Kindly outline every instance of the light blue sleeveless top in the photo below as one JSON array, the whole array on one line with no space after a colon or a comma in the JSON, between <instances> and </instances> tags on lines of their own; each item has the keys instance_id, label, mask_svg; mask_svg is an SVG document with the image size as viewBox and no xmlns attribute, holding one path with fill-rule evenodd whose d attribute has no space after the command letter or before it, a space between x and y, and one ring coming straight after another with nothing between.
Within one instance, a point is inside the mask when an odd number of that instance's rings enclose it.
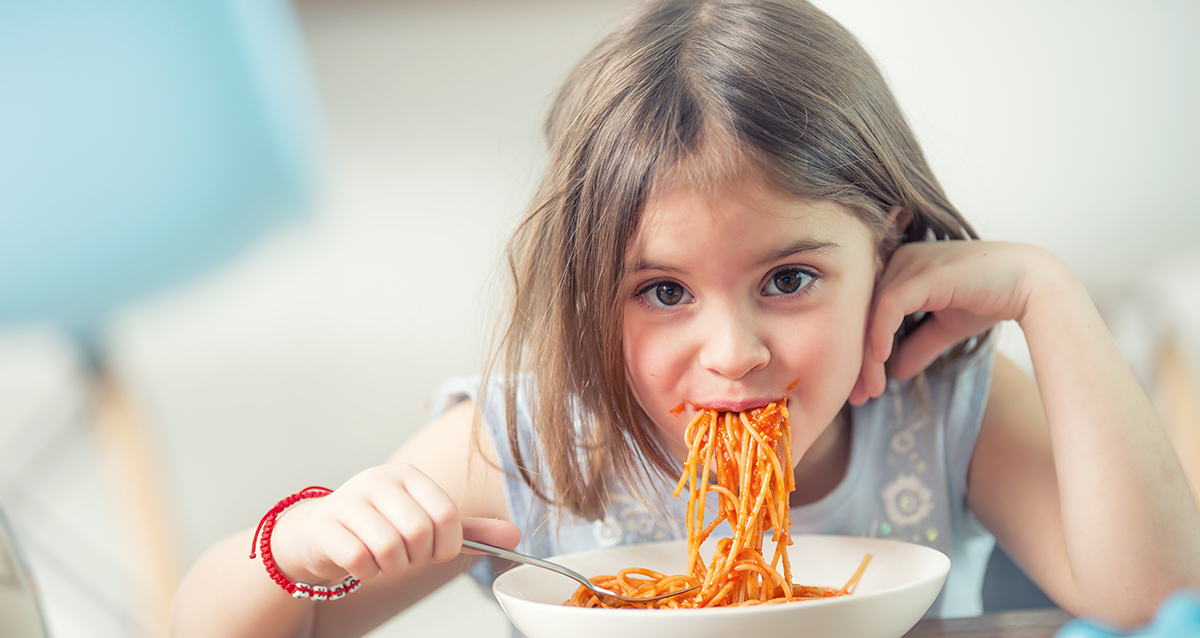
<instances>
[{"instance_id":1,"label":"light blue sleeveless top","mask_svg":"<svg viewBox=\"0 0 1200 638\"><path fill-rule=\"evenodd\" d=\"M990 342L973 354L927 376L928 394L922 401L914 383L890 381L883 396L852 410L850 459L842 482L820 501L791 509L792 533L820 533L892 538L933 546L950 557L952 565L941 594L926 615L933 617L961 617L982 614L981 587L994 539L966 508L967 473L988 395L993 357ZM687 493L673 498L674 480L655 483L647 501L666 510L650 512L636 497L614 485L604 520L587 521L556 509L534 495L515 470L504 421L503 395L498 382L490 390L482 414L506 477L504 486L510 515L523 534L517 551L541 557L628 544L686 538L684 521ZM430 406L433 418L460 401L478 397L480 377L460 377L447 380L436 392ZM532 425L529 418L530 395L521 389L517 407L523 452L532 455ZM494 577L492 566L483 560L470 573L482 585L489 587ZM732 535L718 528L716 535Z\"/></svg>"}]
</instances>

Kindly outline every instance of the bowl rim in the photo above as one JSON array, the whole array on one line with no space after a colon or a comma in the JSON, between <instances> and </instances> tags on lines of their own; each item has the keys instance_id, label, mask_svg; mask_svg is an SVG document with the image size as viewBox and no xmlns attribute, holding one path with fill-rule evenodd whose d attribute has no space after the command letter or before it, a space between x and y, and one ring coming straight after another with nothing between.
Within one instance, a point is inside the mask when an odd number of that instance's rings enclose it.
<instances>
[{"instance_id":1,"label":"bowl rim","mask_svg":"<svg viewBox=\"0 0 1200 638\"><path fill-rule=\"evenodd\" d=\"M950 558L939 549L900 539L848 535L800 533L792 534L793 542L804 539L842 539L878 545L902 546L932 553L928 556L939 564L930 574L919 579L878 591L857 595L820 598L803 601L805 607L845 604L852 600L857 601L869 600L873 598L893 595L897 592L924 586L933 581L942 579L942 586L951 566ZM582 612L590 614L619 614L626 617L631 614L643 614L684 613L690 616L756 613L781 613L795 608L790 605L777 604L725 607L670 609L615 609L572 607L520 597L502 590L502 579L518 570L536 570L540 568L526 565L519 565L498 575L492 584L493 593L501 603L505 600L519 604L544 606L573 613ZM547 559L553 561L572 560L629 548L686 543L686 538L587 550L556 555Z\"/></svg>"}]
</instances>

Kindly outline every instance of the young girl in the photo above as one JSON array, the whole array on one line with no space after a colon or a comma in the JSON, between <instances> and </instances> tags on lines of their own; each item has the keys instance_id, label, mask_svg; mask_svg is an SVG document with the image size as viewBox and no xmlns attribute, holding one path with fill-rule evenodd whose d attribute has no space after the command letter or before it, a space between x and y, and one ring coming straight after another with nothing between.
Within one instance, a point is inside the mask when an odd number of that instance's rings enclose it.
<instances>
[{"instance_id":1,"label":"young girl","mask_svg":"<svg viewBox=\"0 0 1200 638\"><path fill-rule=\"evenodd\" d=\"M434 402L435 418L384 465L361 472L328 496L300 500L269 529L274 576L246 555L255 533L250 528L213 547L192 569L176 596L173 621L178 636L362 635L473 565L473 574L486 582L492 569L460 549L464 537L540 555L683 536L682 504L670 495L686 453L682 430L697 409L744 410L787 396L797 488L791 498L793 531L893 537L928 544L949 554L953 567L933 615L978 614L984 565L996 539L1065 610L1126 625L1143 622L1174 589L1200 587L1200 515L1153 409L1123 361L1083 288L1063 263L1035 247L979 241L936 182L879 71L855 39L829 17L799 0L660 1L643 7L600 43L567 78L547 122L552 157L535 203L510 242L513 309L488 375L447 382ZM1029 344L1037 385L992 350L989 329L1002 319L1018 321ZM337 601L296 600L277 584L325 584L336 591L349 573L362 587Z\"/></svg>"}]
</instances>

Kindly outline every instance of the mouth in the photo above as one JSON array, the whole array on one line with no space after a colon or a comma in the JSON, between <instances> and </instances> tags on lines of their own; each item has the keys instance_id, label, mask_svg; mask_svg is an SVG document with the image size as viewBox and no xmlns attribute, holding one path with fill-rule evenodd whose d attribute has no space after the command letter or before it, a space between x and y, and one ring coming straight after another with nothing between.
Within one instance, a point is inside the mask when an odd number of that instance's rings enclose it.
<instances>
[{"instance_id":1,"label":"mouth","mask_svg":"<svg viewBox=\"0 0 1200 638\"><path fill-rule=\"evenodd\" d=\"M693 407L697 410L710 409L722 412L743 412L764 407L771 403L778 403L783 399L777 395L772 397L764 397L736 400L707 400L690 402Z\"/></svg>"},{"instance_id":2,"label":"mouth","mask_svg":"<svg viewBox=\"0 0 1200 638\"><path fill-rule=\"evenodd\" d=\"M764 394L756 396L739 398L717 397L690 398L686 399L669 412L676 416L686 412L692 415L702 410L714 410L720 412L743 412L763 408L772 403L782 403L787 401L788 397L800 382L799 378L785 388L783 392L776 394Z\"/></svg>"}]
</instances>

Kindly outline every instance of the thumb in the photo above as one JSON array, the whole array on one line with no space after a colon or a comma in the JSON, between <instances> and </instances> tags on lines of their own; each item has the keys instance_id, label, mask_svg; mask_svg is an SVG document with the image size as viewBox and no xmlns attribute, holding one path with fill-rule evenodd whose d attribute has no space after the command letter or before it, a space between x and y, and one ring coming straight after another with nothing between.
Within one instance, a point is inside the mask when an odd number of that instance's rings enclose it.
<instances>
[{"instance_id":1,"label":"thumb","mask_svg":"<svg viewBox=\"0 0 1200 638\"><path fill-rule=\"evenodd\" d=\"M463 517L462 522L463 538L510 550L514 549L520 541L521 533L517 526L507 521L489 518L479 518ZM463 550L464 553L477 553L470 550Z\"/></svg>"}]
</instances>

